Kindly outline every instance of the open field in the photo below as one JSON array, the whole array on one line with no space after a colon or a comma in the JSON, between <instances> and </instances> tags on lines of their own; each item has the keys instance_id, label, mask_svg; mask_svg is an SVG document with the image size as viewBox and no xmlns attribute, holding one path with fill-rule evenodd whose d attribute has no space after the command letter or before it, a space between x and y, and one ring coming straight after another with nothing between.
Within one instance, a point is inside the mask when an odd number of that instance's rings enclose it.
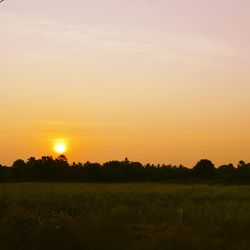
<instances>
[{"instance_id":1,"label":"open field","mask_svg":"<svg viewBox=\"0 0 250 250\"><path fill-rule=\"evenodd\" d=\"M176 249L250 249L250 186L187 185L167 184L64 184L23 183L25 184L0 184L0 248L5 250L12 249L28 250L37 249L41 250L68 249L105 249L112 250L129 249L133 250Z\"/></svg>"}]
</instances>

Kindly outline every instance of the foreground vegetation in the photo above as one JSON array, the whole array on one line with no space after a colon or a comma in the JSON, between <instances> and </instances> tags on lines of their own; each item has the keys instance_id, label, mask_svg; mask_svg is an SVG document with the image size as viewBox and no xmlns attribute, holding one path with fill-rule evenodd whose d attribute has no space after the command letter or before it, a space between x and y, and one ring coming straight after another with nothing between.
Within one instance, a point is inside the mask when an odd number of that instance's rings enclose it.
<instances>
[{"instance_id":1,"label":"foreground vegetation","mask_svg":"<svg viewBox=\"0 0 250 250\"><path fill-rule=\"evenodd\" d=\"M137 183L131 184L89 184L77 183L71 184L39 183L18 183L14 184L0 184L0 249L28 249L32 250L77 249L85 250L97 249L125 249L138 250L173 249L250 249L250 186L189 185Z\"/></svg>"}]
</instances>

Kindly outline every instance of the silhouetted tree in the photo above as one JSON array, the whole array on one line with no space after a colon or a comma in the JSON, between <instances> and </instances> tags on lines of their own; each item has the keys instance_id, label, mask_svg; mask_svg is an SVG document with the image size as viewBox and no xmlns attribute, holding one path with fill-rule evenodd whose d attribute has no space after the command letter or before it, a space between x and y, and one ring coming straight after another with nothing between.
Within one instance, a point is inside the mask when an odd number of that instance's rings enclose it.
<instances>
[{"instance_id":1,"label":"silhouetted tree","mask_svg":"<svg viewBox=\"0 0 250 250\"><path fill-rule=\"evenodd\" d=\"M236 169L233 165L234 164L230 164L226 165L223 165L218 167L217 172L221 174L229 174L234 173Z\"/></svg>"},{"instance_id":2,"label":"silhouetted tree","mask_svg":"<svg viewBox=\"0 0 250 250\"><path fill-rule=\"evenodd\" d=\"M17 159L19 160L14 161L12 167L13 167L12 172L13 176L15 179L18 178L24 180L26 176L26 170L25 172L26 165L25 161L21 159Z\"/></svg>"},{"instance_id":3,"label":"silhouetted tree","mask_svg":"<svg viewBox=\"0 0 250 250\"><path fill-rule=\"evenodd\" d=\"M24 160L20 159L19 159L15 161L14 161L12 166L14 167L12 168L19 169L24 169L26 166L26 164Z\"/></svg>"},{"instance_id":4,"label":"silhouetted tree","mask_svg":"<svg viewBox=\"0 0 250 250\"><path fill-rule=\"evenodd\" d=\"M239 162L237 167L239 168L237 169L244 168L246 164L243 160L242 160L240 161Z\"/></svg>"},{"instance_id":5,"label":"silhouetted tree","mask_svg":"<svg viewBox=\"0 0 250 250\"><path fill-rule=\"evenodd\" d=\"M247 164L243 161L239 161L237 168L237 181L243 182L245 183L249 183L250 181L250 163L247 163Z\"/></svg>"},{"instance_id":6,"label":"silhouetted tree","mask_svg":"<svg viewBox=\"0 0 250 250\"><path fill-rule=\"evenodd\" d=\"M233 164L229 163L231 164L219 166L216 170L216 174L217 178L218 178L224 181L230 181L230 182L234 180L236 177L236 169Z\"/></svg>"},{"instance_id":7,"label":"silhouetted tree","mask_svg":"<svg viewBox=\"0 0 250 250\"><path fill-rule=\"evenodd\" d=\"M101 170L101 165L98 163L94 163L86 162L83 166L81 171L80 178L83 181L100 181L102 176L101 175L102 171Z\"/></svg>"},{"instance_id":8,"label":"silhouetted tree","mask_svg":"<svg viewBox=\"0 0 250 250\"><path fill-rule=\"evenodd\" d=\"M208 179L210 179L214 177L215 173L215 168L214 164L209 160L207 159L203 159L199 161L193 168L194 175L199 178Z\"/></svg>"}]
</instances>

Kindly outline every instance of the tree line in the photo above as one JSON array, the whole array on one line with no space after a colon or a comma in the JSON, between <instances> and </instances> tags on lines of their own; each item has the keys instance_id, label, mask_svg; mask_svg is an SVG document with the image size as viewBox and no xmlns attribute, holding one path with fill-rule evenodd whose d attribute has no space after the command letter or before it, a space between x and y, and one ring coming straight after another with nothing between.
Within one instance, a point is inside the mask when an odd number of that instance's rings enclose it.
<instances>
[{"instance_id":1,"label":"tree line","mask_svg":"<svg viewBox=\"0 0 250 250\"><path fill-rule=\"evenodd\" d=\"M208 159L203 159L197 162L197 163L193 168L189 168L182 166L148 164L144 165L142 163L130 161L127 158L123 161L110 161L102 164L89 162L83 163L77 163L69 164L69 163L65 155L61 155L56 158L49 156L44 156L38 159L31 157L26 161L19 159L13 162L12 166L8 167L0 165L0 182L24 182L29 181L62 182L171 182L188 181L192 182L209 181L233 183L250 183L250 163L245 163L244 161L240 161L237 166L230 164L217 167Z\"/></svg>"}]
</instances>

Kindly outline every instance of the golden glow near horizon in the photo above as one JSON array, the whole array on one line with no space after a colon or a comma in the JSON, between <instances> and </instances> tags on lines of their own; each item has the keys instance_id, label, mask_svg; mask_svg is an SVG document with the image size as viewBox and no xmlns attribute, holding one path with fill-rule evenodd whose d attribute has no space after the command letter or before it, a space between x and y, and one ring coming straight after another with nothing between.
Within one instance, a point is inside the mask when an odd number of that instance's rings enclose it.
<instances>
[{"instance_id":1,"label":"golden glow near horizon","mask_svg":"<svg viewBox=\"0 0 250 250\"><path fill-rule=\"evenodd\" d=\"M66 142L62 141L60 142L56 142L54 146L54 149L56 153L60 154L64 154L67 150L67 146Z\"/></svg>"}]
</instances>

